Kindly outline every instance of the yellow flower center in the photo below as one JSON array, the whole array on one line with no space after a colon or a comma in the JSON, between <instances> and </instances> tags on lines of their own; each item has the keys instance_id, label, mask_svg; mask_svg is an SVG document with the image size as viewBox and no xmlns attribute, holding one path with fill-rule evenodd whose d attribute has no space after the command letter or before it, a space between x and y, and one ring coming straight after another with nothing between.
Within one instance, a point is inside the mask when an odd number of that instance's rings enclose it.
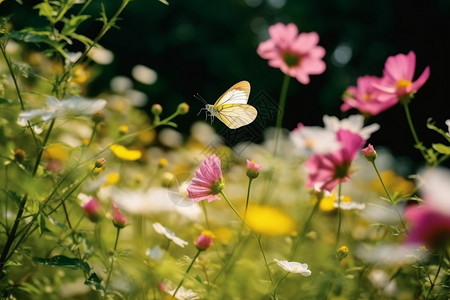
<instances>
[{"instance_id":1,"label":"yellow flower center","mask_svg":"<svg viewBox=\"0 0 450 300\"><path fill-rule=\"evenodd\" d=\"M396 86L397 90L406 89L410 88L412 84L413 83L409 80L404 79L400 79L396 84Z\"/></svg>"}]
</instances>

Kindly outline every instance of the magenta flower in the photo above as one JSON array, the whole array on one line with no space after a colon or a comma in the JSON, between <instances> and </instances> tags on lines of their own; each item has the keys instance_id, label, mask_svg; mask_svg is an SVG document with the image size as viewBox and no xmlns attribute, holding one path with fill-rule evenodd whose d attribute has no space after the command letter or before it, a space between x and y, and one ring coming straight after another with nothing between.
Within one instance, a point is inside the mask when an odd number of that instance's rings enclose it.
<instances>
[{"instance_id":1,"label":"magenta flower","mask_svg":"<svg viewBox=\"0 0 450 300\"><path fill-rule=\"evenodd\" d=\"M101 219L102 215L102 211L100 203L99 203L98 199L92 196L88 196L86 200L87 201L82 204L82 207L86 216L93 222L97 222Z\"/></svg>"},{"instance_id":2,"label":"magenta flower","mask_svg":"<svg viewBox=\"0 0 450 300\"><path fill-rule=\"evenodd\" d=\"M383 72L383 77L380 83L373 84L373 86L382 92L390 94L396 95L399 100L405 99L410 99L412 95L416 93L424 84L428 80L430 73L430 68L427 66L423 72L416 81L413 81L416 63L416 57L414 52L410 51L407 55L401 54L391 56L387 58Z\"/></svg>"},{"instance_id":3,"label":"magenta flower","mask_svg":"<svg viewBox=\"0 0 450 300\"><path fill-rule=\"evenodd\" d=\"M198 250L203 251L211 247L211 246L213 242L214 235L211 231L205 230L197 237L195 244Z\"/></svg>"},{"instance_id":4,"label":"magenta flower","mask_svg":"<svg viewBox=\"0 0 450 300\"><path fill-rule=\"evenodd\" d=\"M348 181L351 173L350 167L353 160L356 155L365 142L365 141L359 134L346 130L341 129L337 133L337 140L342 143L342 148L334 152L327 154L316 154L310 157L306 163L306 167L308 170L309 176L306 182L306 186L321 190L325 190L332 192L335 187L338 183Z\"/></svg>"},{"instance_id":5,"label":"magenta flower","mask_svg":"<svg viewBox=\"0 0 450 300\"><path fill-rule=\"evenodd\" d=\"M373 86L376 84L380 84L381 78L373 76L362 76L357 79L357 86L352 86L348 87L343 97L344 102L341 106L341 111L346 111L352 108L359 110L362 114L376 115L393 106L398 102L398 98L394 95L381 92Z\"/></svg>"},{"instance_id":6,"label":"magenta flower","mask_svg":"<svg viewBox=\"0 0 450 300\"><path fill-rule=\"evenodd\" d=\"M442 168L433 168L420 175L422 179L421 193L423 194L422 198L423 202L419 205L413 205L406 208L404 215L405 219L410 223L411 227L406 240L407 244L425 245L433 248L437 248L445 243L450 241L450 184L450 172Z\"/></svg>"},{"instance_id":7,"label":"magenta flower","mask_svg":"<svg viewBox=\"0 0 450 300\"><path fill-rule=\"evenodd\" d=\"M269 60L270 67L279 68L283 73L296 78L301 84L307 84L310 82L309 75L321 74L325 71L326 66L322 59L325 54L325 49L317 45L319 40L319 36L316 32L304 33L298 34L298 29L296 25L292 23L286 24L278 23L269 27L270 39L259 44L257 51L258 55L265 59Z\"/></svg>"},{"instance_id":8,"label":"magenta flower","mask_svg":"<svg viewBox=\"0 0 450 300\"><path fill-rule=\"evenodd\" d=\"M113 224L118 228L123 228L125 227L127 223L127 219L125 215L123 215L123 214L116 203L114 201L113 203Z\"/></svg>"},{"instance_id":9,"label":"magenta flower","mask_svg":"<svg viewBox=\"0 0 450 300\"><path fill-rule=\"evenodd\" d=\"M198 202L202 200L207 200L210 202L221 198L217 195L224 189L224 178L222 177L221 162L219 158L215 155L211 155L202 162L199 167L196 171L196 176L192 180L190 184L187 188L188 194L188 198L194 202Z\"/></svg>"}]
</instances>

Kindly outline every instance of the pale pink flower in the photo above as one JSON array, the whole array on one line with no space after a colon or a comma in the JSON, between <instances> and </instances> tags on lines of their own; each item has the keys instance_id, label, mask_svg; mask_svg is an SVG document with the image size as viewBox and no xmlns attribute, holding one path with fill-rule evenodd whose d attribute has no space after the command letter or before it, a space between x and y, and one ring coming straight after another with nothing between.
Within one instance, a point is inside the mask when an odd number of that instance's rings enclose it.
<instances>
[{"instance_id":1,"label":"pale pink flower","mask_svg":"<svg viewBox=\"0 0 450 300\"><path fill-rule=\"evenodd\" d=\"M202 200L207 200L210 202L221 198L217 195L224 189L224 179L222 175L221 164L220 158L215 155L211 155L202 162L199 167L196 171L196 176L192 180L190 184L187 188L188 194L188 198L194 202L198 202Z\"/></svg>"},{"instance_id":2,"label":"pale pink flower","mask_svg":"<svg viewBox=\"0 0 450 300\"><path fill-rule=\"evenodd\" d=\"M368 144L368 146L366 148L362 149L363 155L369 162L374 162L377 157L377 154L374 148L371 144Z\"/></svg>"},{"instance_id":3,"label":"pale pink flower","mask_svg":"<svg viewBox=\"0 0 450 300\"><path fill-rule=\"evenodd\" d=\"M298 153L302 155L323 154L333 152L341 148L341 144L337 140L335 132L331 130L316 126L306 126L301 123L299 123L297 127L290 133L289 137Z\"/></svg>"},{"instance_id":4,"label":"pale pink flower","mask_svg":"<svg viewBox=\"0 0 450 300\"><path fill-rule=\"evenodd\" d=\"M405 97L410 98L412 94L416 93L418 89L420 89L428 79L430 74L430 68L427 66L423 72L415 82L413 80L416 64L416 54L411 50L407 55L403 54L394 55L387 58L383 72L383 77L380 83L374 83L373 86L379 90L385 93L396 95L399 100L403 99Z\"/></svg>"},{"instance_id":5,"label":"pale pink flower","mask_svg":"<svg viewBox=\"0 0 450 300\"><path fill-rule=\"evenodd\" d=\"M327 154L317 154L310 157L306 163L306 167L308 170L309 176L306 182L306 186L321 190L332 192L336 185L342 182L348 181L351 173L351 165L354 158L365 142L365 140L358 134L348 130L340 130L336 133L338 141L342 143L342 148L334 152Z\"/></svg>"},{"instance_id":6,"label":"pale pink flower","mask_svg":"<svg viewBox=\"0 0 450 300\"><path fill-rule=\"evenodd\" d=\"M123 228L125 227L127 223L127 219L125 215L123 215L123 214L116 203L114 201L113 203L113 224L118 228Z\"/></svg>"},{"instance_id":7,"label":"pale pink flower","mask_svg":"<svg viewBox=\"0 0 450 300\"><path fill-rule=\"evenodd\" d=\"M256 164L253 160L251 161L247 159L246 161L247 163L247 167L246 174L249 178L253 179L258 177L259 175L260 170L262 167L262 165L260 165Z\"/></svg>"},{"instance_id":8,"label":"pale pink flower","mask_svg":"<svg viewBox=\"0 0 450 300\"><path fill-rule=\"evenodd\" d=\"M81 199L83 203L82 202L81 206L83 209L86 216L93 222L97 222L101 219L102 215L102 210L101 205L97 198L95 197L82 194L81 194L77 197Z\"/></svg>"},{"instance_id":9,"label":"pale pink flower","mask_svg":"<svg viewBox=\"0 0 450 300\"><path fill-rule=\"evenodd\" d=\"M376 115L393 106L398 102L398 98L394 95L381 92L374 87L373 84L379 84L382 79L374 76L362 76L357 79L357 86L352 86L348 87L343 97L344 102L341 106L341 111L346 111L352 108L359 110L362 114Z\"/></svg>"},{"instance_id":10,"label":"pale pink flower","mask_svg":"<svg viewBox=\"0 0 450 300\"><path fill-rule=\"evenodd\" d=\"M325 54L325 49L317 45L319 40L319 36L316 32L304 33L299 34L297 26L292 23L286 24L278 23L269 27L269 31L270 39L259 44L257 51L258 55L265 59L269 60L270 67L279 68L283 73L296 78L301 84L308 84L310 81L309 75L314 75L323 73L327 67L322 59Z\"/></svg>"}]
</instances>

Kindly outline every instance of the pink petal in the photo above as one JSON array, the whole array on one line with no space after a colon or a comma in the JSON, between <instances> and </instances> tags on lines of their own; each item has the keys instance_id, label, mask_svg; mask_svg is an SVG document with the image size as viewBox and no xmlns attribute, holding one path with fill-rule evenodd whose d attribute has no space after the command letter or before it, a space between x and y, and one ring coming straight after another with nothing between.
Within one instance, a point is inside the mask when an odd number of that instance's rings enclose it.
<instances>
[{"instance_id":1,"label":"pink petal","mask_svg":"<svg viewBox=\"0 0 450 300\"><path fill-rule=\"evenodd\" d=\"M412 84L411 89L412 91L416 91L422 87L428 79L430 75L430 68L427 66L423 72L417 80Z\"/></svg>"}]
</instances>

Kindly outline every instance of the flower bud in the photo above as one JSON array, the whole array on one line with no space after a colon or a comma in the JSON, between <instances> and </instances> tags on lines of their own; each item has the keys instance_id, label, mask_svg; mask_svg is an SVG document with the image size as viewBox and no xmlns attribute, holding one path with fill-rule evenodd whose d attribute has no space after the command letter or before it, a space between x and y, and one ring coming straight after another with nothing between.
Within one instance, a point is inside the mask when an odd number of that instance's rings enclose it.
<instances>
[{"instance_id":1,"label":"flower bud","mask_svg":"<svg viewBox=\"0 0 450 300\"><path fill-rule=\"evenodd\" d=\"M119 133L120 135L124 135L128 133L129 129L127 125L123 124L119 126Z\"/></svg>"},{"instance_id":2,"label":"flower bud","mask_svg":"<svg viewBox=\"0 0 450 300\"><path fill-rule=\"evenodd\" d=\"M165 158L161 158L158 163L158 168L163 168L168 164L168 160Z\"/></svg>"},{"instance_id":3,"label":"flower bud","mask_svg":"<svg viewBox=\"0 0 450 300\"><path fill-rule=\"evenodd\" d=\"M104 168L104 167L106 163L106 159L104 158L99 158L95 163L95 168Z\"/></svg>"},{"instance_id":4,"label":"flower bud","mask_svg":"<svg viewBox=\"0 0 450 300\"><path fill-rule=\"evenodd\" d=\"M183 115L188 113L190 107L189 106L187 103L183 102L184 103L180 103L177 108L177 112L179 115Z\"/></svg>"},{"instance_id":5,"label":"flower bud","mask_svg":"<svg viewBox=\"0 0 450 300\"><path fill-rule=\"evenodd\" d=\"M211 231L205 229L197 239L195 243L196 246L198 250L203 251L207 249L211 246L213 241L214 235Z\"/></svg>"},{"instance_id":6,"label":"flower bud","mask_svg":"<svg viewBox=\"0 0 450 300\"><path fill-rule=\"evenodd\" d=\"M113 225L120 229L125 227L127 224L127 219L123 214L115 202L113 202Z\"/></svg>"},{"instance_id":7,"label":"flower bud","mask_svg":"<svg viewBox=\"0 0 450 300\"><path fill-rule=\"evenodd\" d=\"M101 206L98 200L94 197L89 197L86 202L82 204L82 207L86 216L93 222L97 222L101 219L102 215L101 210Z\"/></svg>"},{"instance_id":8,"label":"flower bud","mask_svg":"<svg viewBox=\"0 0 450 300\"><path fill-rule=\"evenodd\" d=\"M251 161L247 159L247 168L246 175L251 179L257 178L259 175L260 170L262 166L257 164L255 164L253 160Z\"/></svg>"},{"instance_id":9,"label":"flower bud","mask_svg":"<svg viewBox=\"0 0 450 300\"><path fill-rule=\"evenodd\" d=\"M368 160L370 162L374 162L377 157L377 154L375 150L371 144L369 144L366 148L362 149L363 154L366 160Z\"/></svg>"},{"instance_id":10,"label":"flower bud","mask_svg":"<svg viewBox=\"0 0 450 300\"><path fill-rule=\"evenodd\" d=\"M339 261L340 261L347 257L349 253L349 249L348 247L344 245L345 246L341 246L336 252L336 256Z\"/></svg>"},{"instance_id":11,"label":"flower bud","mask_svg":"<svg viewBox=\"0 0 450 300\"><path fill-rule=\"evenodd\" d=\"M14 158L15 156L16 161L20 163L24 161L26 157L26 153L25 150L18 148L20 149L16 149L14 153Z\"/></svg>"},{"instance_id":12,"label":"flower bud","mask_svg":"<svg viewBox=\"0 0 450 300\"><path fill-rule=\"evenodd\" d=\"M101 112L97 112L93 114L91 118L93 122L97 124L103 121L104 120L104 116Z\"/></svg>"},{"instance_id":13,"label":"flower bud","mask_svg":"<svg viewBox=\"0 0 450 300\"><path fill-rule=\"evenodd\" d=\"M153 104L151 108L151 111L153 115L158 116L162 113L163 109L161 105L159 104Z\"/></svg>"}]
</instances>

